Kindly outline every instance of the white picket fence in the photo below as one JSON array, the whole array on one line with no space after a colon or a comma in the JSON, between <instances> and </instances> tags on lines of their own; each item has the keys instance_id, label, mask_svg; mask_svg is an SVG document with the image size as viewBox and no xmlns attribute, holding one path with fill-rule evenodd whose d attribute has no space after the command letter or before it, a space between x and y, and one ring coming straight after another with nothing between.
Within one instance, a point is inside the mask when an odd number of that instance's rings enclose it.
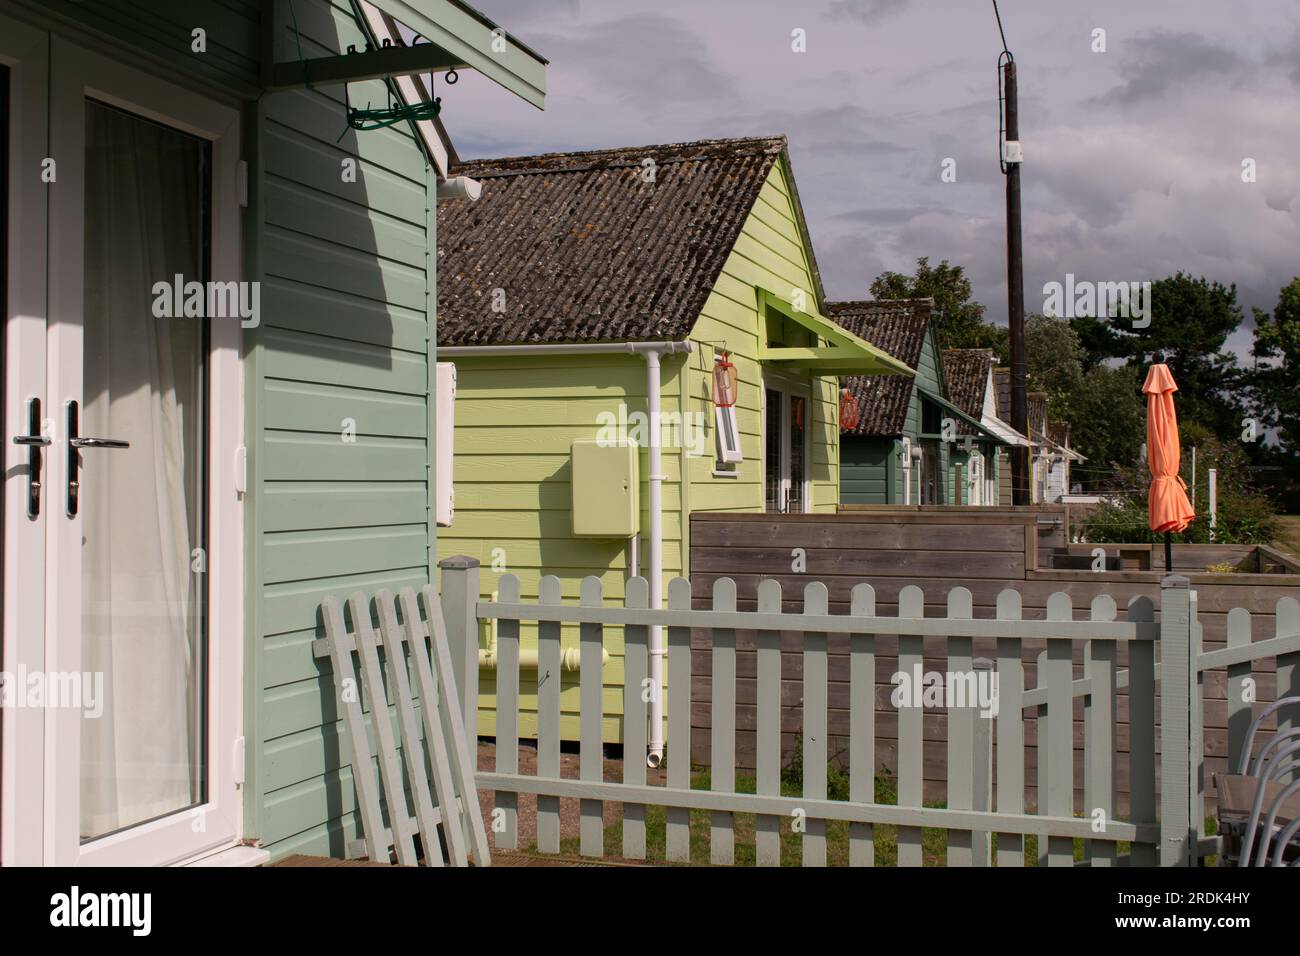
<instances>
[{"instance_id":1,"label":"white picket fence","mask_svg":"<svg viewBox=\"0 0 1300 956\"><path fill-rule=\"evenodd\" d=\"M324 605L327 637L317 642L316 655L330 659L342 708L369 857L413 863L418 835L426 862L437 862L445 843L451 862L488 863L482 823L472 806L472 789L494 791L493 840L498 850L519 848L519 793L536 794L536 850L549 855L561 852L560 798L580 800L579 853L594 858L606 856L605 804L622 806L621 857L647 858L647 807L664 807L664 857L672 863L692 860L692 811L708 813L708 860L723 865L736 861L737 814L753 815L754 860L761 866L782 863L783 821L799 821L799 856L806 867L828 864L827 822L846 823L848 864L875 865L880 825L896 829L897 865L923 865L923 828L942 829L948 865L1026 865L1026 837L1037 837L1037 863L1076 866L1075 841L1082 840L1084 865L1188 865L1217 851L1217 840L1204 834L1203 682L1210 669L1228 670L1230 767L1238 764L1251 714L1255 663L1275 657L1278 696L1300 693L1300 602L1286 597L1277 603L1275 636L1252 642L1250 616L1239 608L1229 614L1227 647L1203 653L1194 592L1184 577L1168 576L1159 587L1160 624L1151 598L1137 598L1120 614L1113 599L1102 594L1077 615L1066 593L1052 595L1044 620L1022 620L1020 593L1003 590L993 619L973 619L971 593L960 586L947 593L947 616L926 618L922 589L904 587L894 616L878 615L871 585L856 585L848 614L829 614L827 588L817 581L804 587L802 613L783 612L781 587L770 579L759 584L756 611L739 611L734 581L716 580L711 608L693 608L689 581L670 581L667 608L650 609L645 579L628 580L622 607L606 605L598 578L583 580L578 605L563 604L559 578L542 577L539 601L523 602L517 577L501 577L496 601L480 601L478 561L461 556L441 562L442 590L400 595L351 596L349 628L336 601ZM981 717L979 701L947 702L947 795L942 807L922 806L922 707L897 708L897 803L876 803L876 646L879 636L896 638L899 673L921 669L926 638L946 646L946 671L978 680L997 675L997 715ZM848 799L828 798L828 642L831 634L848 636L849 699ZM783 795L781 785L782 633L802 635L802 779L799 795ZM756 783L753 793L738 793L736 751L737 632L755 634L757 674ZM692 789L691 718L692 630L708 631L712 689L709 790ZM477 726L479 621L496 621L496 767L475 775L470 728ZM644 758L648 717L649 633L654 625L667 631L667 775L649 783ZM607 626L621 628L623 643L623 779L604 780L603 654ZM561 627L579 626L579 776L561 776ZM537 622L537 773L519 771L521 622ZM1121 690L1128 701L1130 804L1127 820L1116 818L1116 710ZM1037 808L1027 813L1025 720L1037 721ZM1084 704L1083 780L1075 781L1073 702ZM1037 686L1025 687L1026 641L1038 646ZM1300 725L1300 713L1280 713L1279 731ZM990 660L974 657L974 641L997 649ZM383 699L390 719L375 722L371 703ZM433 767L432 787L422 785L424 760ZM1126 645L1127 670L1117 669L1120 644ZM1076 783L1082 783L1083 806L1075 806ZM1082 672L1073 662L1081 644Z\"/></svg>"},{"instance_id":2,"label":"white picket fence","mask_svg":"<svg viewBox=\"0 0 1300 956\"><path fill-rule=\"evenodd\" d=\"M899 865L922 865L922 827L945 829L949 865L1024 865L1024 836L1038 835L1041 857L1050 865L1074 865L1074 839L1084 839L1088 862L1107 866L1119 860L1118 843L1132 845L1125 859L1139 865L1191 859L1197 836L1189 787L1191 594L1184 579L1171 578L1162 590L1163 623L1157 628L1151 599L1135 600L1120 621L1114 601L1102 595L1078 621L1067 594L1053 595L1045 621L1022 621L1019 593L1009 589L1000 595L996 620L973 620L971 594L962 587L950 591L946 618L925 618L922 590L908 586L900 595L897 617L877 616L871 585L855 586L849 615L830 615L825 585L808 584L802 614L783 613L780 585L770 580L760 584L756 611L737 611L734 581L716 581L712 609L692 609L689 581L671 581L667 609L648 609L646 581L630 579L623 607L606 607L598 578L583 580L579 605L562 605L558 578L542 578L538 602L522 603L517 579L507 574L500 582L497 601L477 603L477 617L497 620L496 771L478 773L478 787L496 791L496 806L504 811L494 839L498 849L517 846L517 794L537 794L537 850L560 852L559 797L580 799L580 853L604 856L603 803L623 804L622 857L637 860L646 856L645 807L666 807L666 859L690 860L690 810L710 811L709 860L724 865L735 859L735 813L755 814L755 857L760 866L780 863L780 817L802 821L802 864L826 865L826 821L848 822L848 862L872 866L876 825L896 826ZM922 807L922 709L899 708L897 804L875 803L875 636L897 635L899 672L921 666L925 638L945 640L949 673L976 672L972 640L995 638L999 704L996 718L981 718L971 706L948 710L948 779L946 807ZM848 635L850 666L849 800L827 800L827 643L831 633ZM803 633L802 795L780 795L781 632ZM757 793L735 790L736 631L757 632ZM640 689L648 671L648 631L653 624L667 628L667 785L648 785L643 760L648 706ZM624 640L624 780L603 780L601 654L606 626L621 626ZM711 631L712 728L709 791L691 789L690 718L691 630ZM560 778L560 680L560 628L564 623L580 626L580 778ZM517 771L520 621L538 622L537 774ZM1128 644L1127 686L1131 710L1131 819L1115 818L1115 705L1120 678L1115 665L1119 643ZM1072 710L1081 683L1089 699L1084 787L1092 813L1075 816ZM1025 812L1024 709L1034 707L1039 723L1040 812ZM1165 752L1161 806L1156 813L1156 640L1167 649L1160 697ZM1036 688L1024 687L1023 644L1045 640ZM1075 682L1071 655L1076 642L1084 644L1084 679ZM997 741L997 768L991 766L993 733Z\"/></svg>"}]
</instances>

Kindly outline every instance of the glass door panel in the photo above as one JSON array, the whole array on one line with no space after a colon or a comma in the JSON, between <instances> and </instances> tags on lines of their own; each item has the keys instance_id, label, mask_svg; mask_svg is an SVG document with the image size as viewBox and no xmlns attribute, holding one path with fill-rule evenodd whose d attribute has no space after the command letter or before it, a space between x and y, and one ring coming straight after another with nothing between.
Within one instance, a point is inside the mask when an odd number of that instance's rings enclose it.
<instances>
[{"instance_id":1,"label":"glass door panel","mask_svg":"<svg viewBox=\"0 0 1300 956\"><path fill-rule=\"evenodd\" d=\"M207 323L204 318L155 316L155 282L207 281L209 145L203 140L90 100L86 107L82 403L70 401L60 410L68 437L82 443L68 449L68 488L59 490L59 507L81 517L82 658L84 671L103 675L103 708L85 713L81 722L81 840L85 841L202 803L206 796L206 466Z\"/></svg>"},{"instance_id":2,"label":"glass door panel","mask_svg":"<svg viewBox=\"0 0 1300 956\"><path fill-rule=\"evenodd\" d=\"M789 392L779 388L767 387L764 392L765 490L765 511L772 513L803 513L806 509L805 479L807 470L808 424L807 418L811 408L808 396Z\"/></svg>"},{"instance_id":3,"label":"glass door panel","mask_svg":"<svg viewBox=\"0 0 1300 956\"><path fill-rule=\"evenodd\" d=\"M768 388L765 392L765 466L764 470L765 482L765 510L770 513L779 513L784 511L783 479L784 473L783 438L783 396L781 392Z\"/></svg>"},{"instance_id":4,"label":"glass door panel","mask_svg":"<svg viewBox=\"0 0 1300 956\"><path fill-rule=\"evenodd\" d=\"M808 401L804 396L790 395L788 401L790 412L789 443L788 490L786 511L790 513L802 513L806 510L804 498L805 465Z\"/></svg>"}]
</instances>

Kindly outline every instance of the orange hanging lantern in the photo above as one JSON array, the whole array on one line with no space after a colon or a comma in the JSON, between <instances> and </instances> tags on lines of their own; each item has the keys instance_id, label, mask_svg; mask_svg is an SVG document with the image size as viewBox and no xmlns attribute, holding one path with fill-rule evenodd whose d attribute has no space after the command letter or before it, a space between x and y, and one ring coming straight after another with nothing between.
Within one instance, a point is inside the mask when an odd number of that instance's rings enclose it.
<instances>
[{"instance_id":1,"label":"orange hanging lantern","mask_svg":"<svg viewBox=\"0 0 1300 956\"><path fill-rule=\"evenodd\" d=\"M712 395L714 404L718 407L726 408L736 405L738 390L738 373L735 365L728 360L728 353L723 352L721 358L716 360L713 371L713 384Z\"/></svg>"},{"instance_id":2,"label":"orange hanging lantern","mask_svg":"<svg viewBox=\"0 0 1300 956\"><path fill-rule=\"evenodd\" d=\"M860 413L858 401L851 393L848 388L842 388L839 407L839 423L842 430L851 430L857 427Z\"/></svg>"}]
</instances>

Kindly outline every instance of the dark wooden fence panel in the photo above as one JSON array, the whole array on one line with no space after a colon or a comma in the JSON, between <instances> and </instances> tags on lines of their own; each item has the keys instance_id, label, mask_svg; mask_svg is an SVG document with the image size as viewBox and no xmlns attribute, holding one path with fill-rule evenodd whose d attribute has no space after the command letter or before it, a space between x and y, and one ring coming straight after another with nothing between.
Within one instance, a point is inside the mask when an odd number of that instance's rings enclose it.
<instances>
[{"instance_id":1,"label":"dark wooden fence panel","mask_svg":"<svg viewBox=\"0 0 1300 956\"><path fill-rule=\"evenodd\" d=\"M1067 508L987 508L858 506L830 515L693 514L691 530L690 577L696 607L708 607L716 577L735 579L740 610L754 610L758 584L769 577L781 583L787 611L798 611L803 586L813 580L827 584L831 613L848 613L852 586L864 580L875 588L877 613L894 615L900 589L913 584L924 590L927 616L945 617L948 591L960 585L972 591L975 618L995 618L997 594L1009 586L1022 593L1024 618L1044 620L1048 596L1059 591L1071 596L1077 619L1085 615L1093 596L1109 593L1121 610L1140 595L1158 600L1163 552L1148 546L1066 545L1070 519ZM1243 568L1284 568L1276 558L1247 547L1179 545L1174 548L1174 570L1189 577L1198 595L1204 651L1225 647L1227 611L1236 606L1251 611L1256 640L1272 635L1277 599L1300 594L1300 574L1204 574L1203 568L1226 561ZM897 710L890 703L898 640L881 636L876 647L876 765L892 773L896 767ZM751 772L754 765L756 658L753 634L737 634L736 767ZM849 662L847 643L832 636L829 646L828 755L840 766L847 758ZM782 741L784 760L794 757L801 737L802 647L798 635L785 635L782 644ZM693 633L692 756L707 764L710 740L711 656L707 632ZM1222 669L1205 673L1205 749L1209 774L1224 769L1227 750L1226 672ZM947 759L947 717L940 711L924 715L922 764L927 798L942 798ZM1118 813L1128 813L1128 694L1120 691L1116 726ZM1086 555L1099 546L1125 570L1050 569L1054 554ZM1025 723L1026 789L1029 806L1036 806L1037 726L1030 710ZM1275 699L1274 661L1256 661L1259 701ZM1082 781L1083 702L1077 698L1074 725L1076 781ZM923 670L946 670L946 653L933 641L927 643ZM1025 643L1025 687L1035 687L1038 646ZM993 641L975 641L975 656L997 657ZM1075 654L1075 677L1083 676L1082 647ZM1119 647L1118 668L1127 668L1127 648Z\"/></svg>"}]
</instances>

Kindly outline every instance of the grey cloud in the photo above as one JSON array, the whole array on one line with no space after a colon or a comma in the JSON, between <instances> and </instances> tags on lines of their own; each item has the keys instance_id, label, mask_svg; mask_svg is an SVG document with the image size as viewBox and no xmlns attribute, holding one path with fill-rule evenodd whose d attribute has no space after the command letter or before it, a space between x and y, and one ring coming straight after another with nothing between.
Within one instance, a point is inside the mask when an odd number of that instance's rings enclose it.
<instances>
[{"instance_id":1,"label":"grey cloud","mask_svg":"<svg viewBox=\"0 0 1300 956\"><path fill-rule=\"evenodd\" d=\"M612 90L623 105L635 107L647 115L658 116L675 107L696 107L738 100L739 88L734 78L716 68L720 58L707 48L700 31L691 29L678 20L658 14L640 14L576 27L538 37L537 44L554 63L563 63L568 71L578 70L584 79L584 89Z\"/></svg>"},{"instance_id":2,"label":"grey cloud","mask_svg":"<svg viewBox=\"0 0 1300 956\"><path fill-rule=\"evenodd\" d=\"M909 222L924 214L936 211L937 207L931 206L899 206L897 207L875 207L848 209L833 214L829 217L834 221L861 226L869 229L884 226L894 226Z\"/></svg>"},{"instance_id":3,"label":"grey cloud","mask_svg":"<svg viewBox=\"0 0 1300 956\"><path fill-rule=\"evenodd\" d=\"M1300 30L1297 30L1288 45L1273 52L1268 58L1268 62L1272 65L1279 65L1286 69L1289 78L1293 84L1300 86Z\"/></svg>"},{"instance_id":4,"label":"grey cloud","mask_svg":"<svg viewBox=\"0 0 1300 956\"><path fill-rule=\"evenodd\" d=\"M1110 54L1120 59L1119 71L1126 81L1103 95L1100 102L1112 104L1131 104L1141 101L1161 98L1175 86L1212 77L1232 77L1242 72L1247 63L1244 57L1227 47L1194 33L1157 31L1139 35L1126 43L1112 45Z\"/></svg>"},{"instance_id":5,"label":"grey cloud","mask_svg":"<svg viewBox=\"0 0 1300 956\"><path fill-rule=\"evenodd\" d=\"M807 109L767 111L761 114L742 114L733 119L747 128L769 129L787 134L790 139L792 153L812 159L821 156L885 156L912 153L914 146L906 134L892 136L882 135L896 132L897 128L893 121L853 104L842 104L833 106L819 106Z\"/></svg>"},{"instance_id":6,"label":"grey cloud","mask_svg":"<svg viewBox=\"0 0 1300 956\"><path fill-rule=\"evenodd\" d=\"M829 7L829 12L832 17L846 17L859 20L867 24L873 24L894 15L901 13L909 4L911 0L833 0Z\"/></svg>"},{"instance_id":7,"label":"grey cloud","mask_svg":"<svg viewBox=\"0 0 1300 956\"><path fill-rule=\"evenodd\" d=\"M473 6L513 35L520 26L555 20L566 20L577 17L580 12L580 0L548 0L544 3L540 3L535 0L475 0Z\"/></svg>"}]
</instances>

